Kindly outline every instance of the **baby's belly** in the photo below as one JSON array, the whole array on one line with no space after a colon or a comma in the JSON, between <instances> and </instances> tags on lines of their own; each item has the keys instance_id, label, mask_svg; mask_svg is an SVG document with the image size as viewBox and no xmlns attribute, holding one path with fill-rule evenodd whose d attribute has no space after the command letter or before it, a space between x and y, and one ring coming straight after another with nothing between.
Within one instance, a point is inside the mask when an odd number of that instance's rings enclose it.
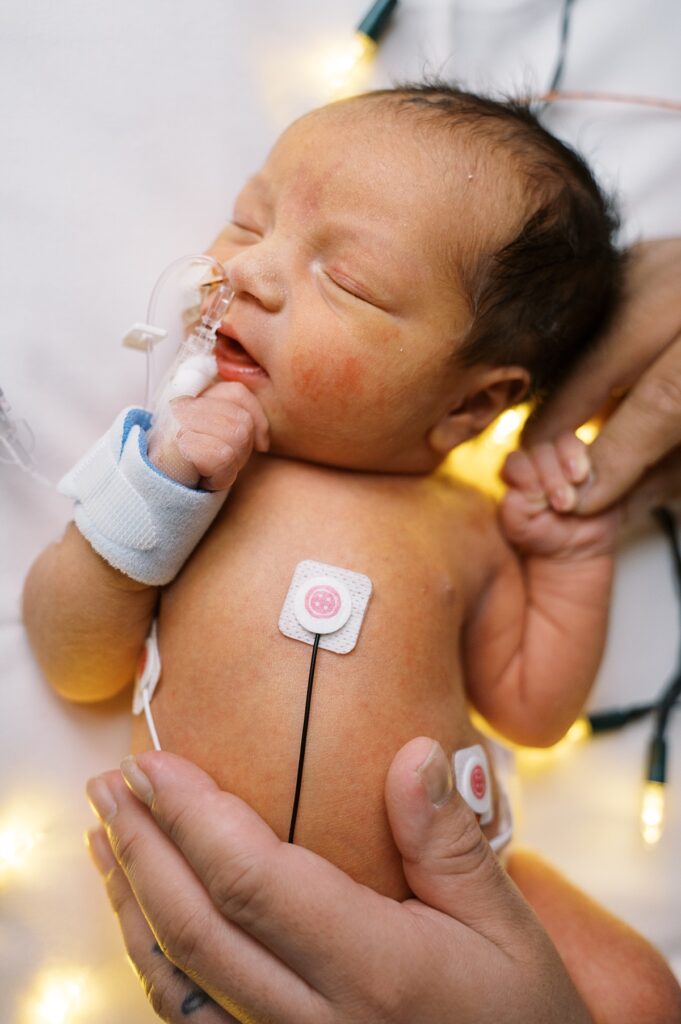
<instances>
[{"instance_id":1,"label":"baby's belly","mask_svg":"<svg viewBox=\"0 0 681 1024\"><path fill-rule=\"evenodd\" d=\"M176 582L165 592L158 622L163 674L153 701L153 714L162 748L190 759L210 773L220 786L246 800L284 841L288 836L295 789L312 646L280 634L277 621L297 562L307 557L367 574L374 587L355 650L343 655L320 649L316 663L295 841L330 860L358 881L394 898L404 899L409 893L388 825L383 796L386 773L397 750L410 739L423 734L438 740L447 753L480 740L467 715L458 654L462 604L450 577L426 559L407 552L396 558L390 538L365 538L361 528L344 535L330 529L315 533L296 520L261 523L255 531L236 516L208 536ZM133 751L151 746L143 715L133 722Z\"/></svg>"}]
</instances>

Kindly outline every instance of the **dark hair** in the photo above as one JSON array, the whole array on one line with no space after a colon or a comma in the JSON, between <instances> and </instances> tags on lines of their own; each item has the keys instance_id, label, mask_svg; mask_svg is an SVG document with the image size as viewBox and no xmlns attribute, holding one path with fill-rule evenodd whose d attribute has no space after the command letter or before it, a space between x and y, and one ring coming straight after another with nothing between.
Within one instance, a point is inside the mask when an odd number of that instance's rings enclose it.
<instances>
[{"instance_id":1,"label":"dark hair","mask_svg":"<svg viewBox=\"0 0 681 1024\"><path fill-rule=\"evenodd\" d=\"M501 148L528 183L528 203L516 235L496 252L479 253L472 267L464 268L463 278L474 318L470 330L456 356L465 365L486 361L493 365L521 365L530 372L534 395L542 397L555 387L590 346L611 315L620 293L623 257L613 242L620 223L612 200L603 193L583 158L547 131L526 103L512 99L497 100L468 92L437 80L368 93L359 100L384 99L451 129L473 127L478 140L496 150Z\"/></svg>"}]
</instances>

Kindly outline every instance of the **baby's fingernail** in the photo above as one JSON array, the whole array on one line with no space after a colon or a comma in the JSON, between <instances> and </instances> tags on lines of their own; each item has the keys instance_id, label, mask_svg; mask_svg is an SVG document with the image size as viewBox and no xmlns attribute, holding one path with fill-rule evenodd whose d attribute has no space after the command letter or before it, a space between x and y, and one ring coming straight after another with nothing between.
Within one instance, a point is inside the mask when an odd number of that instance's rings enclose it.
<instances>
[{"instance_id":1,"label":"baby's fingernail","mask_svg":"<svg viewBox=\"0 0 681 1024\"><path fill-rule=\"evenodd\" d=\"M118 808L112 793L108 785L100 775L88 781L86 788L86 792L90 803L97 816L105 823L109 823L116 813Z\"/></svg>"},{"instance_id":2,"label":"baby's fingernail","mask_svg":"<svg viewBox=\"0 0 681 1024\"><path fill-rule=\"evenodd\" d=\"M150 806L153 800L154 794L152 785L148 777L139 766L134 756L128 756L121 761L120 770L127 784L132 791L141 801Z\"/></svg>"},{"instance_id":3,"label":"baby's fingernail","mask_svg":"<svg viewBox=\"0 0 681 1024\"><path fill-rule=\"evenodd\" d=\"M85 835L85 841L92 859L98 871L104 876L108 875L115 865L116 861L105 833L101 828L88 830Z\"/></svg>"},{"instance_id":4,"label":"baby's fingernail","mask_svg":"<svg viewBox=\"0 0 681 1024\"><path fill-rule=\"evenodd\" d=\"M434 805L441 806L449 799L453 786L451 766L440 744L435 741L427 757L417 769L419 775L429 798Z\"/></svg>"},{"instance_id":5,"label":"baby's fingernail","mask_svg":"<svg viewBox=\"0 0 681 1024\"><path fill-rule=\"evenodd\" d=\"M575 484L581 484L586 480L590 473L591 463L586 451L582 451L570 458L568 463L570 472L571 482Z\"/></svg>"},{"instance_id":6,"label":"baby's fingernail","mask_svg":"<svg viewBox=\"0 0 681 1024\"><path fill-rule=\"evenodd\" d=\"M543 492L537 492L535 493L527 494L525 499L539 510L548 506L548 500L546 496Z\"/></svg>"},{"instance_id":7,"label":"baby's fingernail","mask_svg":"<svg viewBox=\"0 0 681 1024\"><path fill-rule=\"evenodd\" d=\"M552 491L550 495L551 506L557 511L566 512L571 510L575 507L576 499L576 493L574 488L567 484Z\"/></svg>"}]
</instances>

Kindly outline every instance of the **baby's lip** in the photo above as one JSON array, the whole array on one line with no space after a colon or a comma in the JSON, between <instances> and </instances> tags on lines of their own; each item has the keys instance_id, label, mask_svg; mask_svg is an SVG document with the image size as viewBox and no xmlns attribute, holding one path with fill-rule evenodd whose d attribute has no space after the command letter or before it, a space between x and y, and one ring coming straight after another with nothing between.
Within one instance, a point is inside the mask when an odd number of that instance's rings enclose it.
<instances>
[{"instance_id":1,"label":"baby's lip","mask_svg":"<svg viewBox=\"0 0 681 1024\"><path fill-rule=\"evenodd\" d=\"M266 371L252 355L235 328L230 325L222 324L217 333L215 351L219 372L221 368L228 370L235 369L245 373L255 374L259 373L265 375Z\"/></svg>"}]
</instances>

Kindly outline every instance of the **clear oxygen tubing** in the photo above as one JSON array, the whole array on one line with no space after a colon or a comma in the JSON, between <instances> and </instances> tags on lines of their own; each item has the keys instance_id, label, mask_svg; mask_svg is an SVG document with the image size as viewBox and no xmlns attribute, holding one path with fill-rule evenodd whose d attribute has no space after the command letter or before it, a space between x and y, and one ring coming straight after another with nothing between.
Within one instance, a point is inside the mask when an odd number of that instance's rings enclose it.
<instances>
[{"instance_id":1,"label":"clear oxygen tubing","mask_svg":"<svg viewBox=\"0 0 681 1024\"><path fill-rule=\"evenodd\" d=\"M204 254L199 254L180 257L169 264L162 272L152 288L147 308L146 324L156 324L156 317L159 298L170 277L177 272L182 265L195 264L202 265L214 274L214 283L217 285L225 281L225 274L223 266L212 257ZM153 345L149 344L146 348L146 379L145 386L144 407L149 409L152 398L153 358ZM183 346L181 343L178 353L182 350Z\"/></svg>"},{"instance_id":2,"label":"clear oxygen tubing","mask_svg":"<svg viewBox=\"0 0 681 1024\"><path fill-rule=\"evenodd\" d=\"M1 387L0 390L0 462L15 465L43 485L50 486L50 481L36 470L32 452L34 444L34 435L26 420L15 420L12 414L11 407ZM26 440L25 444L21 437L22 429Z\"/></svg>"},{"instance_id":3,"label":"clear oxygen tubing","mask_svg":"<svg viewBox=\"0 0 681 1024\"><path fill-rule=\"evenodd\" d=\"M233 291L225 281L223 268L210 258L205 258L214 266L219 268L222 278L215 283L215 292L207 301L201 310L200 319L189 335L180 345L174 360L153 401L153 422L148 437L148 447L151 458L162 470L180 482L194 487L197 481L194 468L182 457L174 443L179 426L172 410L172 401L182 396L197 397L217 376L217 366L214 354L214 348L217 331L233 299ZM156 284L163 282L164 274Z\"/></svg>"}]
</instances>

